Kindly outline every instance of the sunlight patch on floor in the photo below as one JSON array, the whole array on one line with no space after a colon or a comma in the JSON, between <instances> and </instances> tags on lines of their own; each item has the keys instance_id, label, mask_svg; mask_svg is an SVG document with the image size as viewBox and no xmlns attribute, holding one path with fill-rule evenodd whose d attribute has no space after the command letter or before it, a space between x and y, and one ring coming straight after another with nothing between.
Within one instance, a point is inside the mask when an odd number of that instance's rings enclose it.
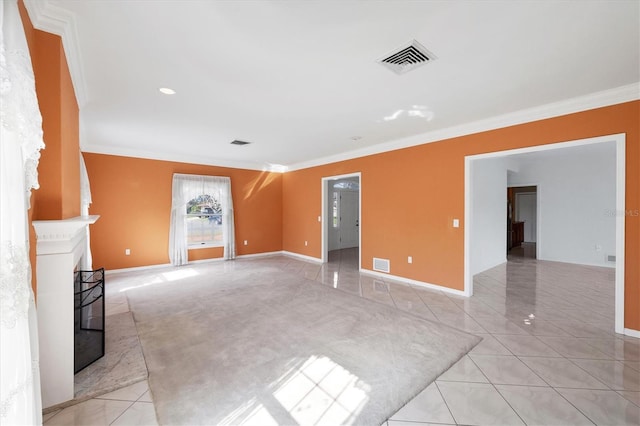
<instances>
[{"instance_id":1,"label":"sunlight patch on floor","mask_svg":"<svg viewBox=\"0 0 640 426\"><path fill-rule=\"evenodd\" d=\"M153 278L148 281L144 282L138 284L123 288L118 291L120 293L135 289L163 283L175 281L196 276L201 274L193 268L183 267L179 269L166 272L163 272L153 276Z\"/></svg>"},{"instance_id":2,"label":"sunlight patch on floor","mask_svg":"<svg viewBox=\"0 0 640 426\"><path fill-rule=\"evenodd\" d=\"M301 367L292 373L287 373L287 378L274 393L275 397L299 424L350 424L368 400L369 386L362 382L359 378L330 359L323 356L311 356Z\"/></svg>"}]
</instances>

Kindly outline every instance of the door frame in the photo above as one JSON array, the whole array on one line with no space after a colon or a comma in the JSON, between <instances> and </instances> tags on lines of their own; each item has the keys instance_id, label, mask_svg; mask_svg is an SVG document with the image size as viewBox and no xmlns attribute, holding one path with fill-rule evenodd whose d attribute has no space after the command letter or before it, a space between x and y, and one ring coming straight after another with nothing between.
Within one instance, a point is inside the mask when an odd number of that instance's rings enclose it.
<instances>
[{"instance_id":1,"label":"door frame","mask_svg":"<svg viewBox=\"0 0 640 426\"><path fill-rule=\"evenodd\" d=\"M529 183L523 184L517 183L519 184L507 185L507 188L514 188L532 186L536 186L536 237L536 259L540 258L541 237L540 226L539 227L540 220L540 205L541 207L540 199L541 185L538 183ZM516 202L514 196L514 205ZM516 196L518 195L516 192Z\"/></svg>"},{"instance_id":2,"label":"door frame","mask_svg":"<svg viewBox=\"0 0 640 426\"><path fill-rule=\"evenodd\" d=\"M615 143L616 149L616 222L615 226L616 248L615 277L615 332L619 334L627 334L624 325L624 300L625 284L624 280L625 262L625 203L626 171L625 167L626 155L626 133L616 134L570 141L481 154L465 156L465 187L464 228L464 295L468 297L473 296L473 276L471 275L470 262L471 252L470 248L473 211L471 200L473 192L473 182L471 178L471 165L473 161L491 158L505 157L509 155L535 152L600 143ZM633 333L630 329L628 334Z\"/></svg>"},{"instance_id":3,"label":"door frame","mask_svg":"<svg viewBox=\"0 0 640 426\"><path fill-rule=\"evenodd\" d=\"M358 194L358 225L358 269L361 270L362 236L362 177L361 171L347 174L323 177L321 179L321 225L322 229L321 234L321 257L322 263L327 263L328 259L328 245L329 219L327 216L327 210L329 201L328 197L329 189L329 182L345 178L353 177L357 177L359 185Z\"/></svg>"}]
</instances>

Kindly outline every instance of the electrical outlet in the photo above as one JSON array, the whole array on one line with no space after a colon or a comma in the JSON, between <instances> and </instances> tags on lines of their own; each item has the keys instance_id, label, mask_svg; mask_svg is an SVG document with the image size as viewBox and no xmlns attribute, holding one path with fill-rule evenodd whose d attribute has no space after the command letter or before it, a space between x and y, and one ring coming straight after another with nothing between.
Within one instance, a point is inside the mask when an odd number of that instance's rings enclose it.
<instances>
[{"instance_id":1,"label":"electrical outlet","mask_svg":"<svg viewBox=\"0 0 640 426\"><path fill-rule=\"evenodd\" d=\"M248 245L248 240L244 240L244 244L245 246Z\"/></svg>"},{"instance_id":2,"label":"electrical outlet","mask_svg":"<svg viewBox=\"0 0 640 426\"><path fill-rule=\"evenodd\" d=\"M453 219L453 226L454 228L458 228L459 226L459 219Z\"/></svg>"},{"instance_id":3,"label":"electrical outlet","mask_svg":"<svg viewBox=\"0 0 640 426\"><path fill-rule=\"evenodd\" d=\"M306 241L304 242L305 246L308 246L308 241Z\"/></svg>"},{"instance_id":4,"label":"electrical outlet","mask_svg":"<svg viewBox=\"0 0 640 426\"><path fill-rule=\"evenodd\" d=\"M131 254L131 250L128 248L126 248L125 251L125 255L128 256Z\"/></svg>"},{"instance_id":5,"label":"electrical outlet","mask_svg":"<svg viewBox=\"0 0 640 426\"><path fill-rule=\"evenodd\" d=\"M322 218L321 220L321 216L318 216L317 220L318 218L318 222L321 222Z\"/></svg>"},{"instance_id":6,"label":"electrical outlet","mask_svg":"<svg viewBox=\"0 0 640 426\"><path fill-rule=\"evenodd\" d=\"M595 249L597 252L601 252L602 250L602 245L600 244L595 244Z\"/></svg>"},{"instance_id":7,"label":"electrical outlet","mask_svg":"<svg viewBox=\"0 0 640 426\"><path fill-rule=\"evenodd\" d=\"M407 262L410 264L412 264L412 256L408 256Z\"/></svg>"}]
</instances>

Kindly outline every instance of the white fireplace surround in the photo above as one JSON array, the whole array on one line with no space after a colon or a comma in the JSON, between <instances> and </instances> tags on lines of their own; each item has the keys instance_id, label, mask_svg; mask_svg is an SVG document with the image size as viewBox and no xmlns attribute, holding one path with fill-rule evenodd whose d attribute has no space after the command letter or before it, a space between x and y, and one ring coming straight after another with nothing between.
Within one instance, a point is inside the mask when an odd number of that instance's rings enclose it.
<instances>
[{"instance_id":1,"label":"white fireplace surround","mask_svg":"<svg viewBox=\"0 0 640 426\"><path fill-rule=\"evenodd\" d=\"M40 364L42 399L43 408L47 408L70 400L74 398L74 272L77 266L85 264L87 234L88 226L98 221L99 215L90 215L61 220L51 220L33 221L37 239L36 248L37 308L39 335Z\"/></svg>"}]
</instances>

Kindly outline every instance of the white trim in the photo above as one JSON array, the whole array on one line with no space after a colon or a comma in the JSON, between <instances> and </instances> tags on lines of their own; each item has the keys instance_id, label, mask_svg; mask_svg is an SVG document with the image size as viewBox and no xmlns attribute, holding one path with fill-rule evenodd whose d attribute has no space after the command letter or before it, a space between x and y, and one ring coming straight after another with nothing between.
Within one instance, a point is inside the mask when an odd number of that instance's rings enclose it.
<instances>
[{"instance_id":1,"label":"white trim","mask_svg":"<svg viewBox=\"0 0 640 426\"><path fill-rule=\"evenodd\" d=\"M151 270L165 268L176 267L169 263L165 264L159 264L142 266L134 267L124 268L109 270L105 270L105 275L107 276L111 275L115 275L123 273L140 271L147 270Z\"/></svg>"},{"instance_id":2,"label":"white trim","mask_svg":"<svg viewBox=\"0 0 640 426\"><path fill-rule=\"evenodd\" d=\"M473 277L471 273L470 253L471 229L470 223L473 216L472 199L472 195L471 162L472 160L470 156L465 156L464 189L464 227L463 266L464 270L463 275L463 280L464 284L463 291L464 296L469 297L473 296Z\"/></svg>"},{"instance_id":3,"label":"white trim","mask_svg":"<svg viewBox=\"0 0 640 426\"><path fill-rule=\"evenodd\" d=\"M322 263L328 263L328 226L329 222L327 215L329 184L330 181L353 177L357 177L359 186L358 193L358 248L359 252L358 261L358 267L360 270L362 263L362 172L354 172L352 173L332 176L322 177L321 180L321 259Z\"/></svg>"},{"instance_id":4,"label":"white trim","mask_svg":"<svg viewBox=\"0 0 640 426\"><path fill-rule=\"evenodd\" d=\"M214 258L195 260L190 261L184 265L176 266L170 263L134 267L117 269L111 270L106 270L104 274L108 275L118 274L122 273L139 271L160 269L167 268L174 268L187 267L194 264L207 263L225 261L227 260L222 257L217 257L219 258Z\"/></svg>"},{"instance_id":5,"label":"white trim","mask_svg":"<svg viewBox=\"0 0 640 426\"><path fill-rule=\"evenodd\" d=\"M616 231L615 294L615 333L625 333L624 322L624 313L625 283L624 279L625 273L625 246L626 198L626 134L620 134L616 140L616 208L617 212L616 217Z\"/></svg>"},{"instance_id":6,"label":"white trim","mask_svg":"<svg viewBox=\"0 0 640 426\"><path fill-rule=\"evenodd\" d=\"M288 170L293 171L351 159L444 140L448 139L536 121L607 106L623 103L640 99L640 82L627 85L574 98L509 113L438 130L378 144L355 150L289 165Z\"/></svg>"},{"instance_id":7,"label":"white trim","mask_svg":"<svg viewBox=\"0 0 640 426\"><path fill-rule=\"evenodd\" d=\"M284 251L274 251L272 252L267 252L250 254L238 255L237 254L236 259L249 259L267 257L271 257L285 254L282 252Z\"/></svg>"},{"instance_id":8,"label":"white trim","mask_svg":"<svg viewBox=\"0 0 640 426\"><path fill-rule=\"evenodd\" d=\"M631 337L638 338L640 339L640 331L632 329L625 328L624 331L624 335Z\"/></svg>"},{"instance_id":9,"label":"white trim","mask_svg":"<svg viewBox=\"0 0 640 426\"><path fill-rule=\"evenodd\" d=\"M439 291L460 296L466 296L462 291L438 285L411 279L403 277L385 273L383 273L361 268L360 272L364 274L382 278L383 279L389 279L402 282L413 285L418 286L432 290Z\"/></svg>"},{"instance_id":10,"label":"white trim","mask_svg":"<svg viewBox=\"0 0 640 426\"><path fill-rule=\"evenodd\" d=\"M614 269L616 268L615 264L611 265L612 264L601 264L585 262L578 262L565 260L561 260L545 258L540 258L536 260L539 260L547 262L553 262L569 264L573 265L588 266ZM612 263L614 262L610 262L608 263Z\"/></svg>"},{"instance_id":11,"label":"white trim","mask_svg":"<svg viewBox=\"0 0 640 426\"><path fill-rule=\"evenodd\" d=\"M161 264L133 267L110 270L106 270L104 274L110 275L151 269L172 268L179 268L179 266L175 266L170 263ZM274 251L272 252L257 253L253 254L237 255L234 259L246 259L277 256L286 254L282 251ZM190 261L186 266L193 264L208 263L213 262L226 261L222 256L217 258L214 258L195 260Z\"/></svg>"},{"instance_id":12,"label":"white trim","mask_svg":"<svg viewBox=\"0 0 640 426\"><path fill-rule=\"evenodd\" d=\"M190 245L187 245L187 250L193 250L206 249L224 247L224 244L217 244L219 243L214 244L210 243L212 244L200 244L198 245L194 244Z\"/></svg>"},{"instance_id":13,"label":"white trim","mask_svg":"<svg viewBox=\"0 0 640 426\"><path fill-rule=\"evenodd\" d=\"M282 255L297 258L315 263L322 263L322 259L320 258L313 257L293 252L286 251L282 251Z\"/></svg>"},{"instance_id":14,"label":"white trim","mask_svg":"<svg viewBox=\"0 0 640 426\"><path fill-rule=\"evenodd\" d=\"M78 43L79 38L77 30L76 17L74 13L52 4L48 1L44 0L24 0L24 4L34 28L43 31L57 35L61 37L66 59L79 108L83 107L88 101L88 93L84 76L83 63L81 55L81 50Z\"/></svg>"},{"instance_id":15,"label":"white trim","mask_svg":"<svg viewBox=\"0 0 640 426\"><path fill-rule=\"evenodd\" d=\"M32 224L35 230L36 238L37 239L36 250L37 255L41 255L65 253L73 252L77 246L78 242L86 238L86 230L89 225L93 224L99 219L100 215L93 215L89 216L80 216L68 219L58 220L34 220Z\"/></svg>"},{"instance_id":16,"label":"white trim","mask_svg":"<svg viewBox=\"0 0 640 426\"><path fill-rule=\"evenodd\" d=\"M188 266L194 264L210 263L214 262L231 261L235 259L226 259L223 257L218 257L216 258L209 258L205 259L193 260L189 261L186 265L180 265L183 266ZM178 268L181 266L177 266L170 264L170 265L174 267Z\"/></svg>"},{"instance_id":17,"label":"white trim","mask_svg":"<svg viewBox=\"0 0 640 426\"><path fill-rule=\"evenodd\" d=\"M624 290L625 284L624 280L625 244L625 180L626 176L625 167L625 151L626 137L624 133L610 135L570 141L495 152L465 156L465 200L464 259L464 295L469 296L473 295L473 278L471 275L470 264L471 219L473 214L471 200L473 185L470 174L471 162L476 160L508 156L509 155L535 152L600 143L616 143L616 230L615 297L615 333L624 334ZM540 188L538 184L538 191L540 194ZM602 267L607 267L603 265L596 265Z\"/></svg>"}]
</instances>

